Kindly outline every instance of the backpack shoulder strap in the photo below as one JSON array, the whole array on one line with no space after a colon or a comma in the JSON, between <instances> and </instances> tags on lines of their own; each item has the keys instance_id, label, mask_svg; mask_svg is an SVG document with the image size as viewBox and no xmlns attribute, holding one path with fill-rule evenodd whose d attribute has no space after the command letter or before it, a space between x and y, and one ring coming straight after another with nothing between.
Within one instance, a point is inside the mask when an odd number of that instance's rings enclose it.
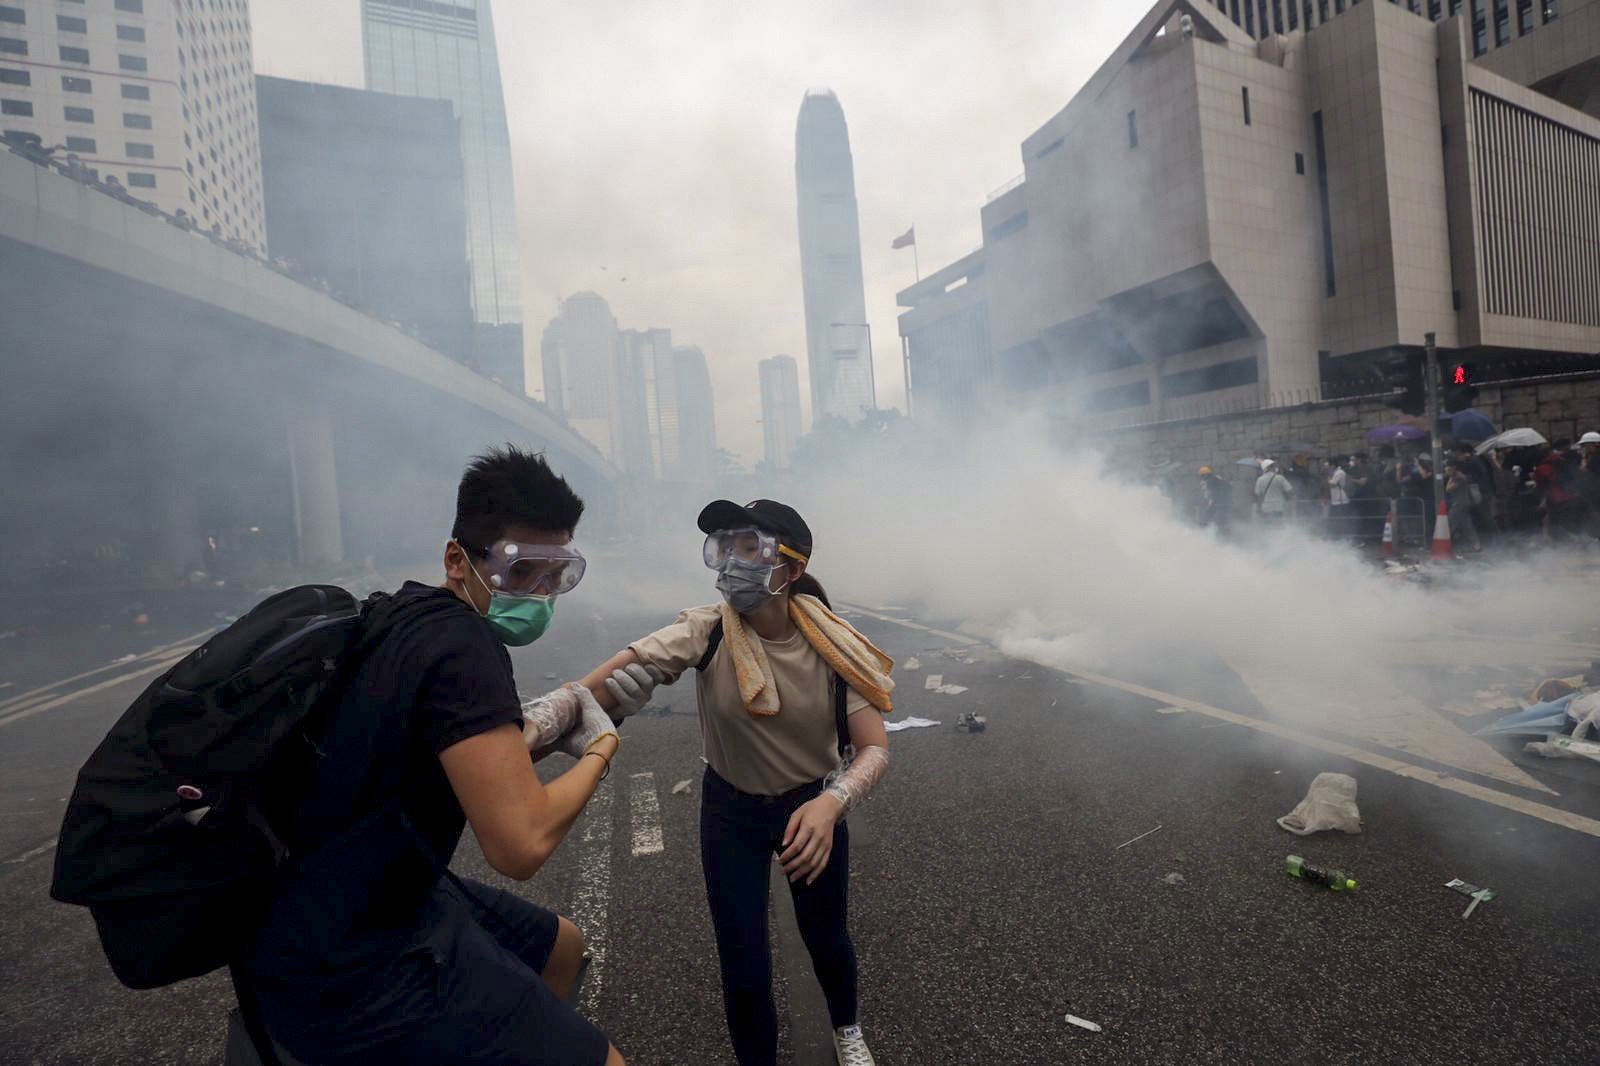
<instances>
[{"instance_id":1,"label":"backpack shoulder strap","mask_svg":"<svg viewBox=\"0 0 1600 1066\"><path fill-rule=\"evenodd\" d=\"M703 673L709 666L723 639L724 629L723 621L719 618L715 623L710 633L708 645L703 655L696 665L696 670Z\"/></svg>"},{"instance_id":2,"label":"backpack shoulder strap","mask_svg":"<svg viewBox=\"0 0 1600 1066\"><path fill-rule=\"evenodd\" d=\"M833 704L838 746L841 759L845 758L851 745L848 727L847 705L849 689L842 677L835 673L833 677Z\"/></svg>"}]
</instances>

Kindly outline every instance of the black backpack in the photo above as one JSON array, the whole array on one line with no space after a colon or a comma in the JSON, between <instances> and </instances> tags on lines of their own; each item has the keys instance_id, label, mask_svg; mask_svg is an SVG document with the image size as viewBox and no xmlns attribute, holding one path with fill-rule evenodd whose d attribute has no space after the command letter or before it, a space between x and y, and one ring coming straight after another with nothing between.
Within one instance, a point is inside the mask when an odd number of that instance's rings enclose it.
<instances>
[{"instance_id":1,"label":"black backpack","mask_svg":"<svg viewBox=\"0 0 1600 1066\"><path fill-rule=\"evenodd\" d=\"M334 694L364 651L381 635L384 595L374 595L363 604L339 587L308 584L270 597L158 677L129 707L83 766L63 819L51 888L53 899L89 907L111 968L131 988L152 988L206 973L234 961L254 937L269 900L275 868L288 851L267 820L275 788L293 784L311 764L318 721L337 701Z\"/></svg>"},{"instance_id":2,"label":"black backpack","mask_svg":"<svg viewBox=\"0 0 1600 1066\"><path fill-rule=\"evenodd\" d=\"M841 760L848 762L853 752L848 730L847 704L848 700L848 686L838 674L834 672L832 684L833 707L838 748ZM694 668L702 674L708 669L724 637L724 622L719 618L710 633L708 647Z\"/></svg>"}]
</instances>

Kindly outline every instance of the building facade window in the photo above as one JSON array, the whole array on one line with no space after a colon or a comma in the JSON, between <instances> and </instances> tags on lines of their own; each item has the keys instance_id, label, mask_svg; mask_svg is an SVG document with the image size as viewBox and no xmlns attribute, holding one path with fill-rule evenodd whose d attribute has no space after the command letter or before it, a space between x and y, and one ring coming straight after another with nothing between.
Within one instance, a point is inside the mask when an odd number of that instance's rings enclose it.
<instances>
[{"instance_id":1,"label":"building facade window","mask_svg":"<svg viewBox=\"0 0 1600 1066\"><path fill-rule=\"evenodd\" d=\"M63 92L76 93L92 93L92 79L76 76L62 75L61 82Z\"/></svg>"},{"instance_id":2,"label":"building facade window","mask_svg":"<svg viewBox=\"0 0 1600 1066\"><path fill-rule=\"evenodd\" d=\"M126 142L126 153L129 158L146 159L154 159L155 154L153 145L139 142Z\"/></svg>"},{"instance_id":3,"label":"building facade window","mask_svg":"<svg viewBox=\"0 0 1600 1066\"><path fill-rule=\"evenodd\" d=\"M124 128L148 130L152 128L152 121L151 116L137 113L124 113L123 118Z\"/></svg>"},{"instance_id":4,"label":"building facade window","mask_svg":"<svg viewBox=\"0 0 1600 1066\"><path fill-rule=\"evenodd\" d=\"M146 39L145 30L141 27L118 24L117 29L117 36L119 40L143 43Z\"/></svg>"},{"instance_id":5,"label":"building facade window","mask_svg":"<svg viewBox=\"0 0 1600 1066\"><path fill-rule=\"evenodd\" d=\"M1241 88L1243 121L1246 126L1252 125L1249 89L1246 86Z\"/></svg>"},{"instance_id":6,"label":"building facade window","mask_svg":"<svg viewBox=\"0 0 1600 1066\"><path fill-rule=\"evenodd\" d=\"M5 99L0 101L0 114L13 116L32 117L34 113L33 104L28 101Z\"/></svg>"},{"instance_id":7,"label":"building facade window","mask_svg":"<svg viewBox=\"0 0 1600 1066\"><path fill-rule=\"evenodd\" d=\"M143 0L115 0L115 9L119 11L142 14L144 10Z\"/></svg>"},{"instance_id":8,"label":"building facade window","mask_svg":"<svg viewBox=\"0 0 1600 1066\"><path fill-rule=\"evenodd\" d=\"M0 53L23 55L28 55L28 46L26 41L21 39L0 36Z\"/></svg>"},{"instance_id":9,"label":"building facade window","mask_svg":"<svg viewBox=\"0 0 1600 1066\"><path fill-rule=\"evenodd\" d=\"M64 107L64 117L67 122L94 123L94 112L92 108L74 107Z\"/></svg>"},{"instance_id":10,"label":"building facade window","mask_svg":"<svg viewBox=\"0 0 1600 1066\"><path fill-rule=\"evenodd\" d=\"M1130 110L1127 114L1127 120L1129 148L1138 148L1137 118L1135 110Z\"/></svg>"},{"instance_id":11,"label":"building facade window","mask_svg":"<svg viewBox=\"0 0 1600 1066\"><path fill-rule=\"evenodd\" d=\"M124 83L121 86L121 97L124 99L146 101L150 100L150 91L148 86Z\"/></svg>"},{"instance_id":12,"label":"building facade window","mask_svg":"<svg viewBox=\"0 0 1600 1066\"><path fill-rule=\"evenodd\" d=\"M156 176L153 174L137 172L129 172L128 177L128 184L130 187L149 188L156 188Z\"/></svg>"},{"instance_id":13,"label":"building facade window","mask_svg":"<svg viewBox=\"0 0 1600 1066\"><path fill-rule=\"evenodd\" d=\"M1520 36L1528 33L1534 28L1534 17L1533 12L1534 0L1517 0L1517 31Z\"/></svg>"},{"instance_id":14,"label":"building facade window","mask_svg":"<svg viewBox=\"0 0 1600 1066\"><path fill-rule=\"evenodd\" d=\"M125 54L119 54L119 67L124 70L142 73L148 71L148 62L144 57Z\"/></svg>"},{"instance_id":15,"label":"building facade window","mask_svg":"<svg viewBox=\"0 0 1600 1066\"><path fill-rule=\"evenodd\" d=\"M58 15L56 21L58 31L82 34L87 34L87 25L86 18Z\"/></svg>"},{"instance_id":16,"label":"building facade window","mask_svg":"<svg viewBox=\"0 0 1600 1066\"><path fill-rule=\"evenodd\" d=\"M8 5L0 5L0 23L25 24L26 19L25 11L21 8Z\"/></svg>"},{"instance_id":17,"label":"building facade window","mask_svg":"<svg viewBox=\"0 0 1600 1066\"><path fill-rule=\"evenodd\" d=\"M1297 152L1294 154L1295 166L1295 171L1297 175L1305 175L1305 162L1303 153Z\"/></svg>"},{"instance_id":18,"label":"building facade window","mask_svg":"<svg viewBox=\"0 0 1600 1066\"><path fill-rule=\"evenodd\" d=\"M1502 46L1510 41L1510 14L1507 0L1494 0L1493 7L1494 30L1496 46Z\"/></svg>"},{"instance_id":19,"label":"building facade window","mask_svg":"<svg viewBox=\"0 0 1600 1066\"><path fill-rule=\"evenodd\" d=\"M1326 276L1326 295L1331 298L1336 295L1335 267L1329 186L1323 122L1323 113L1319 110L1313 114L1313 129L1318 183L1325 272Z\"/></svg>"},{"instance_id":20,"label":"building facade window","mask_svg":"<svg viewBox=\"0 0 1600 1066\"><path fill-rule=\"evenodd\" d=\"M65 138L65 148L71 152L80 152L93 153L97 152L97 141L93 138L77 136L69 136Z\"/></svg>"},{"instance_id":21,"label":"building facade window","mask_svg":"<svg viewBox=\"0 0 1600 1066\"><path fill-rule=\"evenodd\" d=\"M31 72L24 70L5 68L0 68L0 84L7 84L27 86L31 84Z\"/></svg>"},{"instance_id":22,"label":"building facade window","mask_svg":"<svg viewBox=\"0 0 1600 1066\"><path fill-rule=\"evenodd\" d=\"M78 63L86 65L90 63L90 54L88 50L80 47L66 46L59 46L59 56L62 62Z\"/></svg>"}]
</instances>

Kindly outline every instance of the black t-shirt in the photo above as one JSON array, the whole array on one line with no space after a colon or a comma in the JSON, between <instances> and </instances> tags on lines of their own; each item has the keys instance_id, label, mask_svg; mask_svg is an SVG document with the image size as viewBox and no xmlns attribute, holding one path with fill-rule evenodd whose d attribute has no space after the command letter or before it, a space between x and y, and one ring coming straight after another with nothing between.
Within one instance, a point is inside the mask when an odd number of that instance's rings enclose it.
<instances>
[{"instance_id":1,"label":"black t-shirt","mask_svg":"<svg viewBox=\"0 0 1600 1066\"><path fill-rule=\"evenodd\" d=\"M385 634L365 655L319 738L317 768L290 806L291 847L301 855L301 876L294 878L289 891L339 897L343 906L326 909L332 924L346 928L405 922L426 897L452 855L465 828L465 817L437 755L461 740L522 719L510 657L482 617L447 590L408 581L381 610ZM398 798L404 821L390 816ZM373 820L374 831L352 830Z\"/></svg>"}]
</instances>

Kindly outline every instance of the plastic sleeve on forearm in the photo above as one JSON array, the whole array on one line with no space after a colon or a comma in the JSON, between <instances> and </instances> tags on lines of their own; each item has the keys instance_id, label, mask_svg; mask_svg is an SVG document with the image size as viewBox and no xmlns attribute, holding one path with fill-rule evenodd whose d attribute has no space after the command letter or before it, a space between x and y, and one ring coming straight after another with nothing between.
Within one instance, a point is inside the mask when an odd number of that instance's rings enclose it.
<instances>
[{"instance_id":1,"label":"plastic sleeve on forearm","mask_svg":"<svg viewBox=\"0 0 1600 1066\"><path fill-rule=\"evenodd\" d=\"M848 767L832 776L825 790L840 800L847 813L863 802L886 772L889 764L889 753L887 748L876 745L870 745L859 749Z\"/></svg>"},{"instance_id":2,"label":"plastic sleeve on forearm","mask_svg":"<svg viewBox=\"0 0 1600 1066\"><path fill-rule=\"evenodd\" d=\"M578 701L562 689L543 696L522 699L523 740L530 751L536 751L551 744L570 729L577 716Z\"/></svg>"}]
</instances>

